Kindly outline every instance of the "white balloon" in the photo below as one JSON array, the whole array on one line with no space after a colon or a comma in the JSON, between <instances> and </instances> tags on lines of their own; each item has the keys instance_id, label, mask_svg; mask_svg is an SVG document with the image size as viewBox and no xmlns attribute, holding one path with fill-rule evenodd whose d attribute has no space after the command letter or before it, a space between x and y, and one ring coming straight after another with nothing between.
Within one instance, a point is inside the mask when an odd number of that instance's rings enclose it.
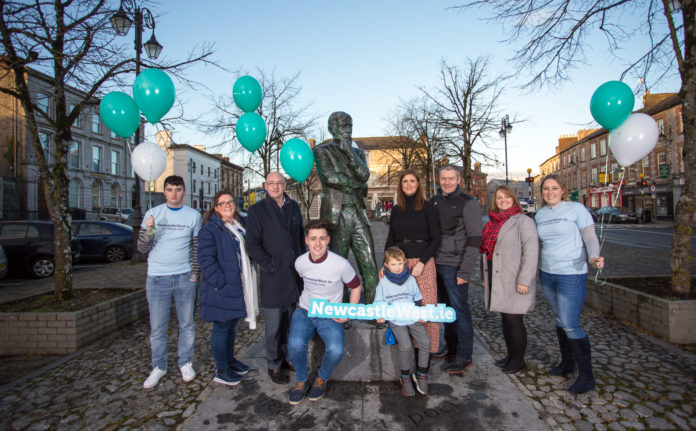
<instances>
[{"instance_id":1,"label":"white balloon","mask_svg":"<svg viewBox=\"0 0 696 431\"><path fill-rule=\"evenodd\" d=\"M166 165L166 156L161 147L154 143L141 143L133 149L131 156L132 165L134 170L140 178L146 181L153 181L159 177L164 172Z\"/></svg>"},{"instance_id":2,"label":"white balloon","mask_svg":"<svg viewBox=\"0 0 696 431\"><path fill-rule=\"evenodd\" d=\"M656 123L651 116L643 113L633 113L622 124L610 133L610 149L619 164L624 167L628 167L646 156L652 151L656 144L659 136L659 131Z\"/></svg>"}]
</instances>

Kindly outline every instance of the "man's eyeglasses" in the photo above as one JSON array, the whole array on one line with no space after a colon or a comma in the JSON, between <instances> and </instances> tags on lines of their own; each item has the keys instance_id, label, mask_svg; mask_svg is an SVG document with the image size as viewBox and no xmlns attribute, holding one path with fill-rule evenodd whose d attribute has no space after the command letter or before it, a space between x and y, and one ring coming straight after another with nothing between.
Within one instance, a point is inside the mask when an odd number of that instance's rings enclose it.
<instances>
[{"instance_id":1,"label":"man's eyeglasses","mask_svg":"<svg viewBox=\"0 0 696 431\"><path fill-rule=\"evenodd\" d=\"M218 202L217 206L222 207L230 207L234 205L234 201L225 201L223 202Z\"/></svg>"},{"instance_id":2,"label":"man's eyeglasses","mask_svg":"<svg viewBox=\"0 0 696 431\"><path fill-rule=\"evenodd\" d=\"M285 185L285 182L266 182L266 186L267 185L270 187L277 186L281 186L281 187Z\"/></svg>"}]
</instances>

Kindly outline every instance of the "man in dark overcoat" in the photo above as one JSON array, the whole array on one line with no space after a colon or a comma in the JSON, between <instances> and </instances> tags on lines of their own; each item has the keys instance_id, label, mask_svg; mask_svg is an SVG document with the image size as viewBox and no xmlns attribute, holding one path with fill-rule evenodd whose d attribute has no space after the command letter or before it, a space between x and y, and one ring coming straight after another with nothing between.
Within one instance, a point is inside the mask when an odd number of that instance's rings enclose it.
<instances>
[{"instance_id":1,"label":"man in dark overcoat","mask_svg":"<svg viewBox=\"0 0 696 431\"><path fill-rule=\"evenodd\" d=\"M303 222L299 205L285 193L286 183L285 179L279 172L273 172L268 175L264 184L267 196L249 208L246 224L247 233L245 242L248 254L260 267L260 303L264 310L265 328L265 344L268 373L274 383L286 384L290 381L286 370L292 367L288 359L287 343L291 317L302 289L301 281L294 268L295 259L305 252Z\"/></svg>"}]
</instances>

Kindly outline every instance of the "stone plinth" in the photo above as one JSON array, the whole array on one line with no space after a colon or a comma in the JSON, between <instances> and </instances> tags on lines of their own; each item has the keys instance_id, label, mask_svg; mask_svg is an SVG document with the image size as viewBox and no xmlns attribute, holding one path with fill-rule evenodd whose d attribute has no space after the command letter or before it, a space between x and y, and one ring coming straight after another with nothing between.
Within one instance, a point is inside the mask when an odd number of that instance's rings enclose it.
<instances>
[{"instance_id":1,"label":"stone plinth","mask_svg":"<svg viewBox=\"0 0 696 431\"><path fill-rule=\"evenodd\" d=\"M376 329L373 324L369 324L364 321L354 320L350 329L345 330L345 354L342 360L332 374L332 380L349 381L389 381L398 380L400 371L398 356L398 345L386 346L384 336L386 329ZM324 353L324 345L320 338L317 334L310 344L309 349L311 369L317 370Z\"/></svg>"}]
</instances>

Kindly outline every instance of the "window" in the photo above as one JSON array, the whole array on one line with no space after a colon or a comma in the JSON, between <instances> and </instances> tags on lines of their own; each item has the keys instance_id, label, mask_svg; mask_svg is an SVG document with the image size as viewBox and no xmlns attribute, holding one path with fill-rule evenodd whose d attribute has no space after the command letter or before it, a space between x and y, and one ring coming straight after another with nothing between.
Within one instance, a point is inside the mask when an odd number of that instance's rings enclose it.
<instances>
[{"instance_id":1,"label":"window","mask_svg":"<svg viewBox=\"0 0 696 431\"><path fill-rule=\"evenodd\" d=\"M616 182L619 181L620 172L619 168L618 163L612 163L612 173L611 171L612 182Z\"/></svg>"},{"instance_id":2,"label":"window","mask_svg":"<svg viewBox=\"0 0 696 431\"><path fill-rule=\"evenodd\" d=\"M5 224L7 225L1 226L0 239L5 240L24 239L26 235L27 228L27 224Z\"/></svg>"},{"instance_id":3,"label":"window","mask_svg":"<svg viewBox=\"0 0 696 431\"><path fill-rule=\"evenodd\" d=\"M597 157L596 147L596 143L591 143L590 150L590 157L593 159Z\"/></svg>"},{"instance_id":4,"label":"window","mask_svg":"<svg viewBox=\"0 0 696 431\"><path fill-rule=\"evenodd\" d=\"M208 177L212 176L211 175L211 168L209 167L207 168L208 172Z\"/></svg>"},{"instance_id":5,"label":"window","mask_svg":"<svg viewBox=\"0 0 696 431\"><path fill-rule=\"evenodd\" d=\"M211 192L211 184L212 183L208 182L207 186L208 191L207 191L209 195Z\"/></svg>"},{"instance_id":6,"label":"window","mask_svg":"<svg viewBox=\"0 0 696 431\"><path fill-rule=\"evenodd\" d=\"M92 114L92 132L98 134L100 134L100 129L101 131L100 124L101 126L100 119L100 118L98 114Z\"/></svg>"},{"instance_id":7,"label":"window","mask_svg":"<svg viewBox=\"0 0 696 431\"><path fill-rule=\"evenodd\" d=\"M103 225L92 223L82 223L80 227L79 234L80 236L87 235L112 235L113 233L109 228Z\"/></svg>"},{"instance_id":8,"label":"window","mask_svg":"<svg viewBox=\"0 0 696 431\"><path fill-rule=\"evenodd\" d=\"M118 135L112 131L110 131L110 137L113 139L117 139L118 137Z\"/></svg>"},{"instance_id":9,"label":"window","mask_svg":"<svg viewBox=\"0 0 696 431\"><path fill-rule=\"evenodd\" d=\"M664 120L662 119L660 119L656 121L660 135L663 136L665 135L664 130Z\"/></svg>"},{"instance_id":10,"label":"window","mask_svg":"<svg viewBox=\"0 0 696 431\"><path fill-rule=\"evenodd\" d=\"M101 204L101 185L97 182L95 181L92 186L91 196L92 198L92 202L91 209L93 210L97 210L100 208Z\"/></svg>"},{"instance_id":11,"label":"window","mask_svg":"<svg viewBox=\"0 0 696 431\"><path fill-rule=\"evenodd\" d=\"M74 179L70 181L69 188L69 204L71 208L80 208L80 183L78 179Z\"/></svg>"},{"instance_id":12,"label":"window","mask_svg":"<svg viewBox=\"0 0 696 431\"><path fill-rule=\"evenodd\" d=\"M69 167L75 169L80 169L80 143L76 141L73 141L70 146L69 155Z\"/></svg>"},{"instance_id":13,"label":"window","mask_svg":"<svg viewBox=\"0 0 696 431\"><path fill-rule=\"evenodd\" d=\"M50 143L49 136L47 133L39 132L39 140L45 157L48 162L48 158L50 151Z\"/></svg>"},{"instance_id":14,"label":"window","mask_svg":"<svg viewBox=\"0 0 696 431\"><path fill-rule=\"evenodd\" d=\"M580 160L581 162L585 162L586 158L586 151L585 147L582 147L580 153Z\"/></svg>"},{"instance_id":15,"label":"window","mask_svg":"<svg viewBox=\"0 0 696 431\"><path fill-rule=\"evenodd\" d=\"M114 175L118 175L119 173L119 157L120 155L118 151L112 149L111 154L111 174Z\"/></svg>"},{"instance_id":16,"label":"window","mask_svg":"<svg viewBox=\"0 0 696 431\"><path fill-rule=\"evenodd\" d=\"M95 172L99 172L101 163L101 147L94 145L92 148L92 171Z\"/></svg>"},{"instance_id":17,"label":"window","mask_svg":"<svg viewBox=\"0 0 696 431\"><path fill-rule=\"evenodd\" d=\"M37 96L37 105L42 111L48 115L51 113L49 113L50 101L50 96L46 94L40 92Z\"/></svg>"},{"instance_id":18,"label":"window","mask_svg":"<svg viewBox=\"0 0 696 431\"><path fill-rule=\"evenodd\" d=\"M115 206L120 206L118 200L119 200L120 192L120 187L118 183L114 183L111 187L110 192L110 205Z\"/></svg>"},{"instance_id":19,"label":"window","mask_svg":"<svg viewBox=\"0 0 696 431\"><path fill-rule=\"evenodd\" d=\"M657 162L658 166L664 165L667 163L666 158L666 152L661 152L657 153Z\"/></svg>"},{"instance_id":20,"label":"window","mask_svg":"<svg viewBox=\"0 0 696 431\"><path fill-rule=\"evenodd\" d=\"M200 169L201 167L200 172L200 174L203 175L204 173L204 167L201 163Z\"/></svg>"},{"instance_id":21,"label":"window","mask_svg":"<svg viewBox=\"0 0 696 431\"><path fill-rule=\"evenodd\" d=\"M193 179L192 193L193 192L195 192L197 190L196 185L196 179Z\"/></svg>"},{"instance_id":22,"label":"window","mask_svg":"<svg viewBox=\"0 0 696 431\"><path fill-rule=\"evenodd\" d=\"M649 177L650 175L650 163L649 156L647 156L643 158L642 163L642 172L645 177Z\"/></svg>"},{"instance_id":23,"label":"window","mask_svg":"<svg viewBox=\"0 0 696 431\"><path fill-rule=\"evenodd\" d=\"M73 127L79 128L80 126L80 116L78 115L74 121L73 123ZM68 109L67 115L70 115L75 108L75 106L74 104L70 104L69 107L69 111Z\"/></svg>"},{"instance_id":24,"label":"window","mask_svg":"<svg viewBox=\"0 0 696 431\"><path fill-rule=\"evenodd\" d=\"M630 166L628 170L628 180L634 180L635 176L635 170L634 166Z\"/></svg>"},{"instance_id":25,"label":"window","mask_svg":"<svg viewBox=\"0 0 696 431\"><path fill-rule=\"evenodd\" d=\"M606 139L605 141L604 139L600 141L600 155L602 156L606 155L607 148L606 147Z\"/></svg>"},{"instance_id":26,"label":"window","mask_svg":"<svg viewBox=\"0 0 696 431\"><path fill-rule=\"evenodd\" d=\"M597 183L599 182L598 177L598 171L596 167L593 167L591 173L592 171L592 180L591 178L592 183Z\"/></svg>"}]
</instances>

